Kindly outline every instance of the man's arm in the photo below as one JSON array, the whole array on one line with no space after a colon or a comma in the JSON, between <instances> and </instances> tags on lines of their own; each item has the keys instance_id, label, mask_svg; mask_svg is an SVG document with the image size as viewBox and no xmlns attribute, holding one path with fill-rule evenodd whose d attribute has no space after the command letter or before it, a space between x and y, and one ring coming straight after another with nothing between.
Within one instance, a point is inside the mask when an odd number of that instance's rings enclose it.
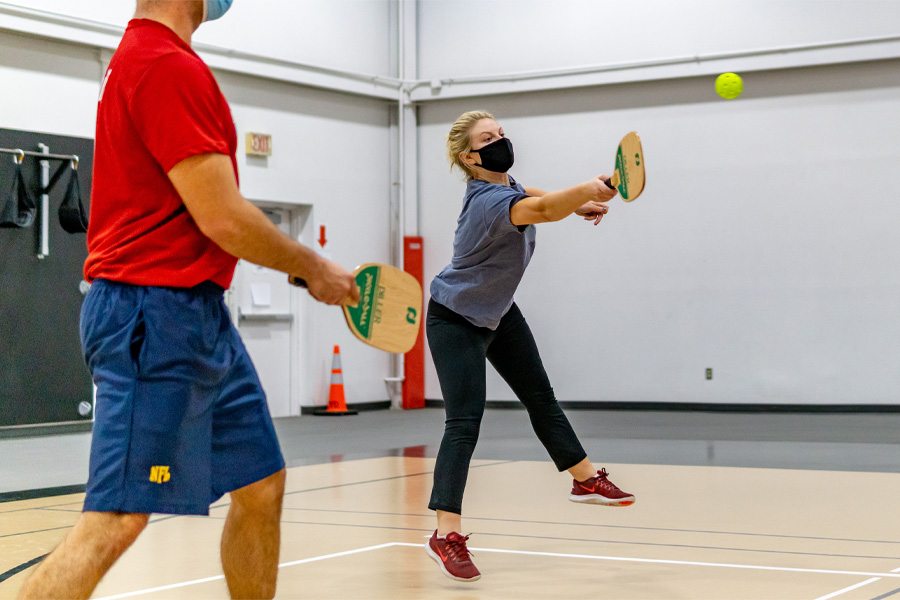
<instances>
[{"instance_id":1,"label":"man's arm","mask_svg":"<svg viewBox=\"0 0 900 600\"><path fill-rule=\"evenodd\" d=\"M319 256L315 252L283 234L261 211L242 196L238 188L230 158L226 155L213 153L190 157L180 162L168 172L168 176L201 232L230 254L256 264L303 278L308 283L310 293L318 300L327 304L341 304L348 296L357 301L358 291L351 274L335 263Z\"/></svg>"}]
</instances>

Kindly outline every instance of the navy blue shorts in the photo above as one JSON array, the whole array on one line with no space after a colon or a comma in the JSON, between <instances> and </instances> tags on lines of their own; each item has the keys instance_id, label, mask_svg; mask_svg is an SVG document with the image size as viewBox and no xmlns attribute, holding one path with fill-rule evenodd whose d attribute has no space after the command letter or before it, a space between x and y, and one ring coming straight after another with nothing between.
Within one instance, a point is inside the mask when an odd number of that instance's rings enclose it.
<instances>
[{"instance_id":1,"label":"navy blue shorts","mask_svg":"<svg viewBox=\"0 0 900 600\"><path fill-rule=\"evenodd\" d=\"M84 511L208 515L209 505L226 493L266 478L284 468L284 463L260 381L224 303L222 289L209 283L190 289L137 286L96 279L88 293L81 311L81 338L85 359L98 391Z\"/></svg>"}]
</instances>

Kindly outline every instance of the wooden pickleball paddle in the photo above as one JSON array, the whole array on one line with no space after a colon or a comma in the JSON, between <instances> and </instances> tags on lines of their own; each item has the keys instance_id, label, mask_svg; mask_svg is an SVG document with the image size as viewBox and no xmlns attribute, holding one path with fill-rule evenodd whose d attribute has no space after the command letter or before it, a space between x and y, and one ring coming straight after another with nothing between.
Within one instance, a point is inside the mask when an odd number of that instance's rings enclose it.
<instances>
[{"instance_id":1,"label":"wooden pickleball paddle","mask_svg":"<svg viewBox=\"0 0 900 600\"><path fill-rule=\"evenodd\" d=\"M617 149L614 174L605 182L607 186L616 188L624 201L630 202L637 198L643 191L645 183L645 171L644 160L640 138L636 132L629 132L622 139Z\"/></svg>"},{"instance_id":2,"label":"wooden pickleball paddle","mask_svg":"<svg viewBox=\"0 0 900 600\"><path fill-rule=\"evenodd\" d=\"M418 335L421 319L423 303L422 287L413 276L395 267L378 263L365 263L352 271L360 293L360 302L354 305L344 303L342 307L346 321L352 333L364 343L391 353L406 353L413 347ZM289 283L302 287L307 287L306 281L298 277L289 276Z\"/></svg>"}]
</instances>

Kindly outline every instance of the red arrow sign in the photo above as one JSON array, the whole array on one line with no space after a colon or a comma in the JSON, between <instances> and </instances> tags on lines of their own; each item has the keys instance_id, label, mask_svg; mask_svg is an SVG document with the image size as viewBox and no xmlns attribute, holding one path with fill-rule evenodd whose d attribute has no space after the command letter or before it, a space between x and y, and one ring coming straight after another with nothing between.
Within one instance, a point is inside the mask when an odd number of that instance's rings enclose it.
<instances>
[{"instance_id":1,"label":"red arrow sign","mask_svg":"<svg viewBox=\"0 0 900 600\"><path fill-rule=\"evenodd\" d=\"M320 232L318 242L323 249L327 242L326 235L325 230L326 232L326 225L319 225Z\"/></svg>"}]
</instances>

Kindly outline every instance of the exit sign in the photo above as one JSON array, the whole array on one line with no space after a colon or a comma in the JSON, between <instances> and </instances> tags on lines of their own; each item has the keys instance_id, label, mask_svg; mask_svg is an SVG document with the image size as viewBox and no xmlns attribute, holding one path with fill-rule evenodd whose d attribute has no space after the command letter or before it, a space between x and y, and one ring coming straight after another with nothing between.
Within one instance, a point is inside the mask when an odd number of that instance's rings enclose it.
<instances>
[{"instance_id":1,"label":"exit sign","mask_svg":"<svg viewBox=\"0 0 900 600\"><path fill-rule=\"evenodd\" d=\"M248 132L246 135L246 154L253 156L272 156L272 136L268 134L252 133Z\"/></svg>"}]
</instances>

